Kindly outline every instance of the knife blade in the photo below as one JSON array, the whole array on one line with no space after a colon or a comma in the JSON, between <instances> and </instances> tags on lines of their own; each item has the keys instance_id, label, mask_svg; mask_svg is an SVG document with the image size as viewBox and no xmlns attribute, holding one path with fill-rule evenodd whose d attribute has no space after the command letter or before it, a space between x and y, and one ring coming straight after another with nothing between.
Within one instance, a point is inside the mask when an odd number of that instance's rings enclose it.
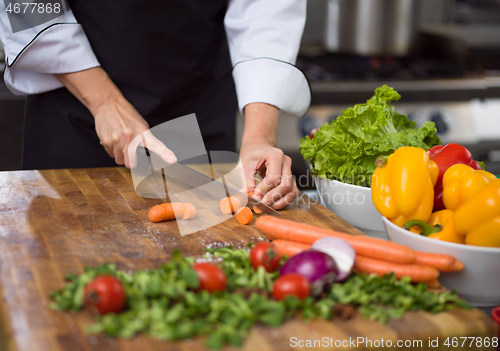
<instances>
[{"instance_id":1,"label":"knife blade","mask_svg":"<svg viewBox=\"0 0 500 351\"><path fill-rule=\"evenodd\" d=\"M217 180L180 163L174 163L162 168L162 173L192 187L203 189L203 185L210 183L210 187L214 187L214 189L218 189L217 193L224 193L228 196L235 196L242 204L245 203L245 206L252 208L254 206L266 214L281 216L281 213L248 195L230 186L225 182L221 182Z\"/></svg>"}]
</instances>

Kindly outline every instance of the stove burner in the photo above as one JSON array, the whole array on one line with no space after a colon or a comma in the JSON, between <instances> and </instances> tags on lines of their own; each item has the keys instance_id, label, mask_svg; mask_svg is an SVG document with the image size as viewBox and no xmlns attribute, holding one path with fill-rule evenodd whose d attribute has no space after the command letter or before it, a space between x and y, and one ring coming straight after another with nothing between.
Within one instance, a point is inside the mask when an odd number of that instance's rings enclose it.
<instances>
[{"instance_id":1,"label":"stove burner","mask_svg":"<svg viewBox=\"0 0 500 351\"><path fill-rule=\"evenodd\" d=\"M463 68L455 64L446 61L385 57L380 58L376 57L365 57L329 54L317 56L299 56L297 60L297 67L302 70L310 81L315 82L348 81L368 81L391 80L416 80L448 78L461 78L465 76L465 72Z\"/></svg>"}]
</instances>

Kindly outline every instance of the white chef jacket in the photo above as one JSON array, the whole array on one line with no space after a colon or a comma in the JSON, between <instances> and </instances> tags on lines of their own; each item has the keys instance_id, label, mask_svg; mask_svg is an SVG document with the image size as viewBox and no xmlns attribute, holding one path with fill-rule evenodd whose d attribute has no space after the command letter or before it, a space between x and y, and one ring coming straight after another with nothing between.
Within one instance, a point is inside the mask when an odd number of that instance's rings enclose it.
<instances>
[{"instance_id":1,"label":"white chef jacket","mask_svg":"<svg viewBox=\"0 0 500 351\"><path fill-rule=\"evenodd\" d=\"M263 102L276 106L281 110L297 116L305 114L311 102L311 95L308 82L303 73L294 66L298 51L306 17L306 0L229 0L227 12L224 21L233 69L233 73L240 112L248 103ZM74 72L100 66L81 25L79 25L71 11L55 19L35 27L13 33L8 18L4 1L0 1L0 41L4 47L6 65L4 75L5 84L12 93L20 95L41 93L63 87L62 83L52 74Z\"/></svg>"}]
</instances>

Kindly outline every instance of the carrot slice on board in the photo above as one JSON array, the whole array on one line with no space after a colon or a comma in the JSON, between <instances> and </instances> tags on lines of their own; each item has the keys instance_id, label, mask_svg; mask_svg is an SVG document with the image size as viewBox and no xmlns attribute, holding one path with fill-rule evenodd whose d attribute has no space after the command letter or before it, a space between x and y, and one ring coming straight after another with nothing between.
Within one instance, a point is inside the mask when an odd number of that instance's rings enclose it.
<instances>
[{"instance_id":1,"label":"carrot slice on board","mask_svg":"<svg viewBox=\"0 0 500 351\"><path fill-rule=\"evenodd\" d=\"M225 214L229 214L236 213L236 212L241 206L240 200L235 197L228 197L220 200L220 206L221 212Z\"/></svg>"},{"instance_id":2,"label":"carrot slice on board","mask_svg":"<svg viewBox=\"0 0 500 351\"><path fill-rule=\"evenodd\" d=\"M172 202L171 204L173 212L174 212L175 216L175 218L182 218L184 214L184 205L180 202Z\"/></svg>"},{"instance_id":3,"label":"carrot slice on board","mask_svg":"<svg viewBox=\"0 0 500 351\"><path fill-rule=\"evenodd\" d=\"M241 224L245 225L250 223L252 221L253 215L251 210L247 207L241 207L241 208L237 210L236 217L237 221Z\"/></svg>"},{"instance_id":4,"label":"carrot slice on board","mask_svg":"<svg viewBox=\"0 0 500 351\"><path fill-rule=\"evenodd\" d=\"M182 218L185 220L191 219L195 218L196 214L196 209L194 205L190 203L185 203L183 204L184 208L184 214Z\"/></svg>"},{"instance_id":5,"label":"carrot slice on board","mask_svg":"<svg viewBox=\"0 0 500 351\"><path fill-rule=\"evenodd\" d=\"M151 221L156 223L159 222L171 220L178 218L182 218L184 215L184 205L179 202L174 202L172 203L163 203L159 205L154 206L148 211L148 216Z\"/></svg>"},{"instance_id":6,"label":"carrot slice on board","mask_svg":"<svg viewBox=\"0 0 500 351\"><path fill-rule=\"evenodd\" d=\"M262 213L262 212L255 204L253 207L253 211L258 214Z\"/></svg>"},{"instance_id":7,"label":"carrot slice on board","mask_svg":"<svg viewBox=\"0 0 500 351\"><path fill-rule=\"evenodd\" d=\"M254 212L258 214L262 213L262 212L255 204L252 208ZM253 198L253 192L247 192L247 194L248 196Z\"/></svg>"}]
</instances>

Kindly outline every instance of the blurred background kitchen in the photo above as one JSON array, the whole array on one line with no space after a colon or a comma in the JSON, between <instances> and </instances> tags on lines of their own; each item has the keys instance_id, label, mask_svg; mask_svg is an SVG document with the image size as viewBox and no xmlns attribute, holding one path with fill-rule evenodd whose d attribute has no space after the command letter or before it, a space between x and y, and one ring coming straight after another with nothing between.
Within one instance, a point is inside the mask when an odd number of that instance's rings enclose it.
<instances>
[{"instance_id":1,"label":"blurred background kitchen","mask_svg":"<svg viewBox=\"0 0 500 351\"><path fill-rule=\"evenodd\" d=\"M407 114L419 124L431 119L435 122L443 143L456 142L469 147L475 159L484 161L488 171L500 174L500 0L308 0L307 21L297 65L308 77L312 91L312 105L307 115L299 119L284 114L281 119L278 134L278 146L293 158L293 173L298 177L306 174L306 164L297 149L300 139L314 128L334 118L345 108L365 101L371 97L376 87L386 84L395 88L403 97L395 105L398 112ZM20 167L24 98L9 93L2 81L0 88L0 170L14 170ZM298 178L299 187L306 190L314 186L307 177ZM238 116L238 136L242 131L242 117ZM3 72L3 53L0 49L0 67Z\"/></svg>"}]
</instances>

